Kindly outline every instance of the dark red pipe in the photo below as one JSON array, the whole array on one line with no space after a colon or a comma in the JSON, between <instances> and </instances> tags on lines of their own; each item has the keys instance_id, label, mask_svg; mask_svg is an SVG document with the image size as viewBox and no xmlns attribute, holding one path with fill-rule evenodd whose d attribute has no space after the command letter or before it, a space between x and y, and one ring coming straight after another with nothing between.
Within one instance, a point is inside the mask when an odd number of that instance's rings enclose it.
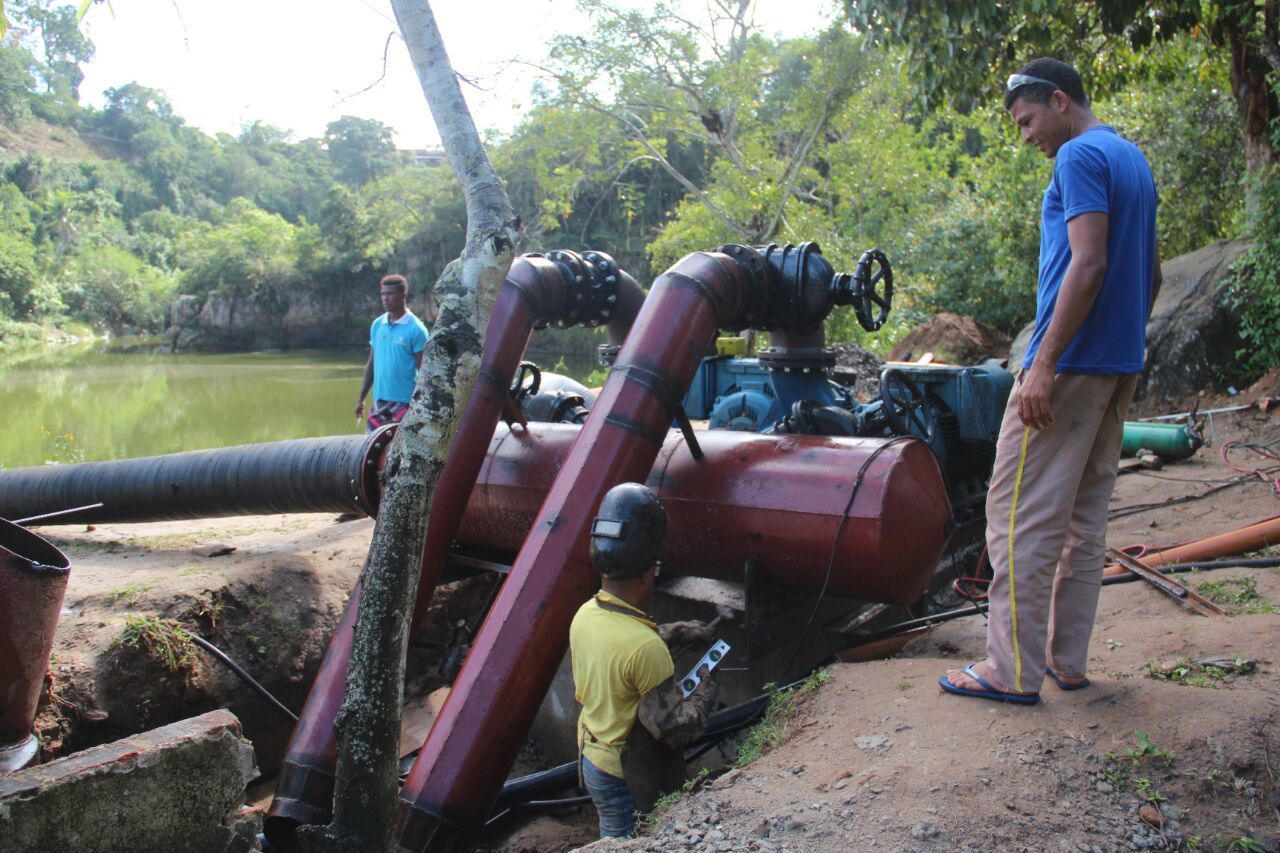
<instances>
[{"instance_id":1,"label":"dark red pipe","mask_svg":"<svg viewBox=\"0 0 1280 853\"><path fill-rule=\"evenodd\" d=\"M547 256L523 256L515 260L496 300L486 328L480 373L461 420L433 499L424 548L412 630L416 630L427 609L494 431L509 397L509 388L535 326L548 323L606 325L611 343L622 343L644 298L638 284L605 254L554 252ZM360 587L357 583L326 653L286 752L264 828L269 839L280 847L292 846L295 825L327 823L331 816L337 748L333 726L343 698L353 631L359 607ZM378 493L375 477L363 477L362 498L376 510ZM375 441L364 464L373 474L389 433L385 442Z\"/></svg>"},{"instance_id":2,"label":"dark red pipe","mask_svg":"<svg viewBox=\"0 0 1280 853\"><path fill-rule=\"evenodd\" d=\"M70 571L69 561L63 553L41 537L9 521L0 519L0 775L28 766L38 753L38 742L33 732L33 723L48 667L60 611Z\"/></svg>"},{"instance_id":3,"label":"dark red pipe","mask_svg":"<svg viewBox=\"0 0 1280 853\"><path fill-rule=\"evenodd\" d=\"M739 325L768 286L763 263L756 270L721 252L691 254L657 279L592 411L566 458L413 768L402 794L401 850L464 850L491 808L567 647L568 625L575 611L599 586L587 556L587 535L592 517L605 491L622 481L644 481L665 440L669 425L717 328ZM738 250L758 259L752 250Z\"/></svg>"}]
</instances>

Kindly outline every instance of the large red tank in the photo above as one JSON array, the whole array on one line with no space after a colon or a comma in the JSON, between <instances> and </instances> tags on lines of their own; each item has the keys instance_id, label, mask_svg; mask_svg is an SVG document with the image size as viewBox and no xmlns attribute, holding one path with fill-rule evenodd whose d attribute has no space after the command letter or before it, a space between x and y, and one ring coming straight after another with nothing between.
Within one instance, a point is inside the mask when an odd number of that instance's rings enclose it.
<instances>
[{"instance_id":1,"label":"large red tank","mask_svg":"<svg viewBox=\"0 0 1280 853\"><path fill-rule=\"evenodd\" d=\"M915 602L925 589L949 536L950 513L946 490L936 459L923 443L913 440L761 435L727 431L697 432L704 459L694 461L682 433L672 430L646 480L667 506L668 531L662 556L664 574L686 574L740 581L746 561L754 561L782 586L819 591L831 562L828 595L906 605ZM458 541L514 550L520 546L579 429L573 425L531 424L529 429L498 427L458 535Z\"/></svg>"}]
</instances>

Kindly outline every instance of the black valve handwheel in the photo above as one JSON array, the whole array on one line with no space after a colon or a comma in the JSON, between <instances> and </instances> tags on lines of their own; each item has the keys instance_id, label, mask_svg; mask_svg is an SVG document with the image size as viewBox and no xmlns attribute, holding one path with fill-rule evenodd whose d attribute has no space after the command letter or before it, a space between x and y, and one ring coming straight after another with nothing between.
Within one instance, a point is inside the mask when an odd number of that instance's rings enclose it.
<instances>
[{"instance_id":1,"label":"black valve handwheel","mask_svg":"<svg viewBox=\"0 0 1280 853\"><path fill-rule=\"evenodd\" d=\"M886 255L880 249L870 249L863 253L858 263L854 274L852 302L857 320L865 331L874 332L881 328L887 319L891 308L893 292L893 273Z\"/></svg>"},{"instance_id":2,"label":"black valve handwheel","mask_svg":"<svg viewBox=\"0 0 1280 853\"><path fill-rule=\"evenodd\" d=\"M885 418L895 435L915 434L927 443L932 443L935 437L936 425L932 412L928 407L924 391L902 371L896 368L886 368L880 375L880 393Z\"/></svg>"}]
</instances>

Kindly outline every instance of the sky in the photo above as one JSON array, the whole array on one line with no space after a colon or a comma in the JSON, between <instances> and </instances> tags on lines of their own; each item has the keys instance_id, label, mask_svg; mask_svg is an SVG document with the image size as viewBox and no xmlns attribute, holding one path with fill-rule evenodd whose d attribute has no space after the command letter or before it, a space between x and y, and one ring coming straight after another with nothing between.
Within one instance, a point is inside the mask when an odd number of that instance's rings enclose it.
<instances>
[{"instance_id":1,"label":"sky","mask_svg":"<svg viewBox=\"0 0 1280 853\"><path fill-rule=\"evenodd\" d=\"M440 142L387 0L111 0L92 5L83 24L96 49L80 89L82 103L102 107L104 90L133 81L166 93L179 116L205 132L237 134L255 119L291 131L296 139L322 136L327 124L345 114L378 120L391 127L399 148L438 148ZM477 86L462 86L479 128L510 133L528 103L534 73L514 60L541 60L547 40L558 32L580 31L588 24L571 0L438 0L431 4L455 70ZM815 31L832 17L833 0L760 0L755 22L762 33L792 36ZM706 0L684 0L695 15Z\"/></svg>"}]
</instances>

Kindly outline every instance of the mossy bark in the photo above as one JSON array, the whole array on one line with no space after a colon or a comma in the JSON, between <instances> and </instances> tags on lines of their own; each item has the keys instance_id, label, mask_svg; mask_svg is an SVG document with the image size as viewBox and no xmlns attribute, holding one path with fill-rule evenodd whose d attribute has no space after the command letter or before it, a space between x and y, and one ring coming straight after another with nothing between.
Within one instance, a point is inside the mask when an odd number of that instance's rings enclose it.
<instances>
[{"instance_id":1,"label":"mossy bark","mask_svg":"<svg viewBox=\"0 0 1280 853\"><path fill-rule=\"evenodd\" d=\"M394 849L398 791L397 763L408 631L416 592L428 518L436 487L462 413L475 385L481 361L482 334L491 309L514 256L519 225L506 194L487 157L455 77L429 5L425 0L393 0L393 7L449 160L463 185L468 213L467 241L462 256L446 267L434 289L440 312L426 349L411 406L400 426L385 466L383 494L373 537L361 578L361 606L355 630L345 697L337 722L338 753L333 823L303 833L304 844L313 850L389 851Z\"/></svg>"}]
</instances>

